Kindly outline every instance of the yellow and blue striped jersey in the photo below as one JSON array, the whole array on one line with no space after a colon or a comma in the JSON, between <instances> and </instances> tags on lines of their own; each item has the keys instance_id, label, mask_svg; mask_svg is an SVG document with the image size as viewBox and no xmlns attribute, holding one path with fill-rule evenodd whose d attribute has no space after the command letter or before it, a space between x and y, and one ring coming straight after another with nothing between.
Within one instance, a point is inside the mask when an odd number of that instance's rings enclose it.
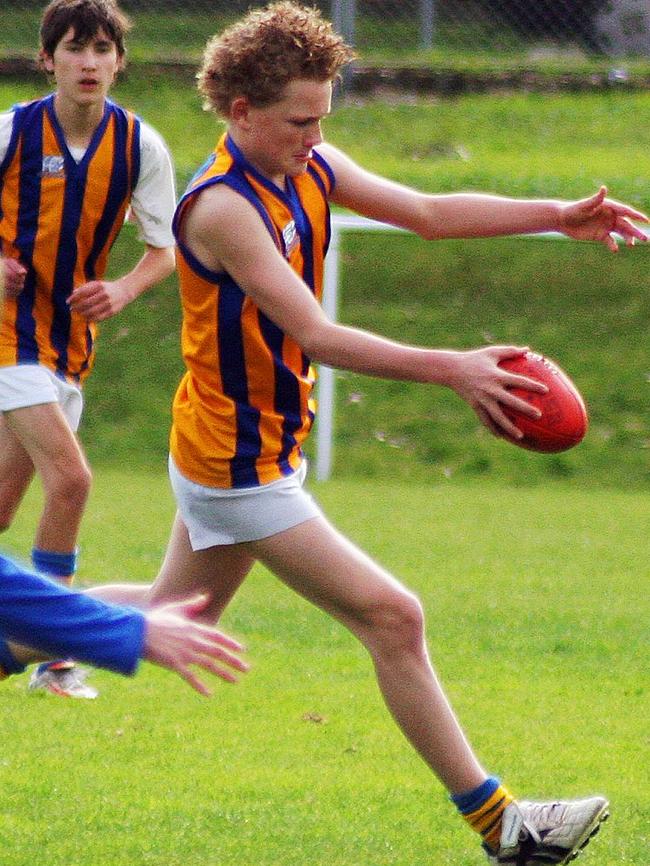
<instances>
[{"instance_id":1,"label":"yellow and blue striped jersey","mask_svg":"<svg viewBox=\"0 0 650 866\"><path fill-rule=\"evenodd\" d=\"M246 488L268 483L295 472L302 460L301 447L313 423L315 406L312 396L315 372L298 344L286 335L261 311L226 272L215 273L200 263L180 238L180 223L198 194L208 186L224 182L254 205L279 251L320 301L322 293L324 258L330 238L329 199L335 179L327 162L315 152L304 173L288 179L282 190L259 173L245 158L227 134L192 180L177 209L173 225L178 245L178 269L183 313L182 348L186 371L175 396L170 444L172 457L180 471L193 482L216 488Z\"/></svg>"},{"instance_id":2,"label":"yellow and blue striped jersey","mask_svg":"<svg viewBox=\"0 0 650 866\"><path fill-rule=\"evenodd\" d=\"M0 239L2 255L19 259L27 269L24 290L15 298L6 299L0 326L0 366L28 363L42 364L70 381L82 382L92 367L96 326L69 309L66 301L75 286L104 276L108 253L124 222L140 168L140 119L107 99L104 114L81 161L76 162L68 148L53 107L54 95L16 107L10 144L0 168Z\"/></svg>"}]
</instances>

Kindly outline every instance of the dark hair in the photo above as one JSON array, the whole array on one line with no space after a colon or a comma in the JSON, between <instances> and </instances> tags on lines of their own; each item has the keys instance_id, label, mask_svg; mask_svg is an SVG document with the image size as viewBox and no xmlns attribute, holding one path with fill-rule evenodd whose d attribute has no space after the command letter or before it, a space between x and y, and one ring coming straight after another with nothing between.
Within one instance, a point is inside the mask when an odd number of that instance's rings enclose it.
<instances>
[{"instance_id":1,"label":"dark hair","mask_svg":"<svg viewBox=\"0 0 650 866\"><path fill-rule=\"evenodd\" d=\"M318 10L286 0L279 0L262 9L251 10L245 17L211 39L207 44L201 68L197 76L199 90L204 98L204 106L227 118L233 98L244 95L253 106L262 107L282 99L282 93L291 80L301 78L320 81L333 80L344 65L354 58L354 51L321 15Z\"/></svg>"},{"instance_id":2,"label":"dark hair","mask_svg":"<svg viewBox=\"0 0 650 866\"><path fill-rule=\"evenodd\" d=\"M130 19L119 8L113 0L52 0L43 13L40 30L41 52L51 57L59 43L72 26L74 30L75 39L83 44L90 40L101 30L115 43L118 56L122 58L126 52L124 38L131 26Z\"/></svg>"}]
</instances>

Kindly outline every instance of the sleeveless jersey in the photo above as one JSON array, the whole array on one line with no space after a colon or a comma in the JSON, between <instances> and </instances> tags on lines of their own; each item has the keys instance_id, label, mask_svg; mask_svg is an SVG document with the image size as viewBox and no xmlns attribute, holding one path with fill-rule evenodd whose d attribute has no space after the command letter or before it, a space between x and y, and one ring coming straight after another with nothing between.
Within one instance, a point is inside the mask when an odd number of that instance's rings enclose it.
<instances>
[{"instance_id":1,"label":"sleeveless jersey","mask_svg":"<svg viewBox=\"0 0 650 866\"><path fill-rule=\"evenodd\" d=\"M138 179L140 163L140 120L107 99L101 121L82 160L77 164L68 149L54 110L54 95L16 107L12 135L6 155L0 167L0 239L2 255L19 259L27 269L24 290L16 297L5 300L0 329L0 366L28 363L42 364L69 381L81 383L90 371L94 357L95 324L69 310L66 301L75 286L104 276L108 253L124 222L132 194Z\"/></svg>"},{"instance_id":2,"label":"sleeveless jersey","mask_svg":"<svg viewBox=\"0 0 650 866\"><path fill-rule=\"evenodd\" d=\"M191 481L214 488L246 488L268 483L295 472L303 458L301 447L313 423L315 406L312 397L315 373L299 345L280 330L239 287L229 274L212 272L200 263L179 237L182 219L202 189L223 182L247 199L255 207L279 251L320 301L322 290L324 258L330 238L329 197L334 185L334 175L325 160L315 152L304 174L287 179L284 191L256 171L226 134L192 180L177 209L173 225L179 250L177 259L183 315L182 348L186 371L174 399L170 449L177 468Z\"/></svg>"}]
</instances>

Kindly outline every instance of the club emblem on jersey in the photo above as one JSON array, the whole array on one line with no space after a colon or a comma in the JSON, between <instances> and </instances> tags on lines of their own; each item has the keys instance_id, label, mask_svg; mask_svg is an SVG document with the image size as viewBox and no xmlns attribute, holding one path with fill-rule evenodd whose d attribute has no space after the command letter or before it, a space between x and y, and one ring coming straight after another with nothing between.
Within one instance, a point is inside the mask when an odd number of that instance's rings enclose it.
<instances>
[{"instance_id":1,"label":"club emblem on jersey","mask_svg":"<svg viewBox=\"0 0 650 866\"><path fill-rule=\"evenodd\" d=\"M299 239L294 220L292 220L286 224L282 231L282 235L287 257L298 243Z\"/></svg>"},{"instance_id":2,"label":"club emblem on jersey","mask_svg":"<svg viewBox=\"0 0 650 866\"><path fill-rule=\"evenodd\" d=\"M64 156L44 156L42 160L42 166L41 177L54 177L59 178L65 176L64 167Z\"/></svg>"}]
</instances>

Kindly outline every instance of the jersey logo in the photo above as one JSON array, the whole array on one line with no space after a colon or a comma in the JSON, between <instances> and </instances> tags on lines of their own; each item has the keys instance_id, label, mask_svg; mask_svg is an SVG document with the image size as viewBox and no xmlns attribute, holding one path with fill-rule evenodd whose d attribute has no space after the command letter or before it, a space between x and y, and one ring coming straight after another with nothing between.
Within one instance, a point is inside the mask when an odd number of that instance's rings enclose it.
<instances>
[{"instance_id":1,"label":"jersey logo","mask_svg":"<svg viewBox=\"0 0 650 866\"><path fill-rule=\"evenodd\" d=\"M294 220L290 220L282 230L282 235L285 247L286 255L288 256L296 246L299 240Z\"/></svg>"},{"instance_id":2,"label":"jersey logo","mask_svg":"<svg viewBox=\"0 0 650 866\"><path fill-rule=\"evenodd\" d=\"M44 156L42 160L42 166L41 177L49 177L60 178L65 176L64 167L64 156Z\"/></svg>"}]
</instances>

